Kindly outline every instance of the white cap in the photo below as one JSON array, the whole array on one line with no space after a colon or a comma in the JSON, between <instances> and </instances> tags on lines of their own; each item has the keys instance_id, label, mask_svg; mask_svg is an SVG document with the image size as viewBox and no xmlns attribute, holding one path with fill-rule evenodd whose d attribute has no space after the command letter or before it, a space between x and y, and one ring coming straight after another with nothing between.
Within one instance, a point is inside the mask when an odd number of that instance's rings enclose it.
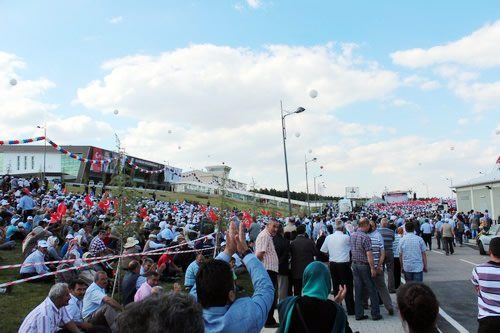
<instances>
[{"instance_id":1,"label":"white cap","mask_svg":"<svg viewBox=\"0 0 500 333\"><path fill-rule=\"evenodd\" d=\"M68 239L74 239L74 236L71 234L67 234L65 238Z\"/></svg>"},{"instance_id":2,"label":"white cap","mask_svg":"<svg viewBox=\"0 0 500 333\"><path fill-rule=\"evenodd\" d=\"M27 219L28 220L33 220L33 217L32 216L28 216Z\"/></svg>"},{"instance_id":3,"label":"white cap","mask_svg":"<svg viewBox=\"0 0 500 333\"><path fill-rule=\"evenodd\" d=\"M38 247L48 248L48 244L47 244L46 240L39 240L37 244Z\"/></svg>"}]
</instances>

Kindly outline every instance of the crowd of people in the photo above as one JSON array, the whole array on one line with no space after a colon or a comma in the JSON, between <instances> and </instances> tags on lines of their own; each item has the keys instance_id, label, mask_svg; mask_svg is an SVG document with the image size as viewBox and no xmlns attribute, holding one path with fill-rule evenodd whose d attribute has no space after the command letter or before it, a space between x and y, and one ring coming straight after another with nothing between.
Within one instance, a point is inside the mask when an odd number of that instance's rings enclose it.
<instances>
[{"instance_id":1,"label":"crowd of people","mask_svg":"<svg viewBox=\"0 0 500 333\"><path fill-rule=\"evenodd\" d=\"M260 332L263 327L275 328L280 332L352 332L347 315L357 320L368 320L365 310L369 309L372 321L384 318L379 306L383 304L387 316L394 316L396 307L408 332L435 332L439 303L431 289L422 282L428 267L426 252L432 249L432 237L452 256L454 243L462 244L464 237L474 237L480 228L488 228L492 221L486 212L461 214L452 210L439 214L427 207L394 206L389 210L371 206L355 213L339 214L331 205L318 215L281 217L255 216L235 209L222 212L218 208L196 203L159 201L154 198L143 198L133 203L133 214L126 220L118 214L120 202L109 193L72 194L62 186L51 187L35 178L26 180L6 176L1 182L0 249L22 250L24 261L19 273L31 283L48 283L52 285L47 298L24 318L18 332L161 332ZM476 268L473 280L483 304L478 316L484 330L497 324L500 314L497 296L481 294L492 290L485 282L493 269L499 277L500 247L492 242L490 266ZM252 297L240 297L237 282L243 274L249 274L253 287ZM98 258L115 254L128 255L119 259L100 262ZM170 292L160 286L160 282L174 282ZM213 215L229 217L222 223L214 223ZM10 286L0 291L6 293L13 292ZM397 292L396 305L390 297Z\"/></svg>"}]
</instances>

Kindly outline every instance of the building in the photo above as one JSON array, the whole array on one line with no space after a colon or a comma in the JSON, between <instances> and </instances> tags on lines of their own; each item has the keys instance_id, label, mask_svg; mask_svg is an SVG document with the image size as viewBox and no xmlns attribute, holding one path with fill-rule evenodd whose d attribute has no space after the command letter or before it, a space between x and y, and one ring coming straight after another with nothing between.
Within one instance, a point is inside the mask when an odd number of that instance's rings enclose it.
<instances>
[{"instance_id":1,"label":"building","mask_svg":"<svg viewBox=\"0 0 500 333\"><path fill-rule=\"evenodd\" d=\"M459 183L452 186L455 189L457 197L457 210L460 212L467 212L471 210L479 211L484 213L487 209L490 216L498 224L500 212L500 157L499 157L492 172L470 180L465 182Z\"/></svg>"},{"instance_id":2,"label":"building","mask_svg":"<svg viewBox=\"0 0 500 333\"><path fill-rule=\"evenodd\" d=\"M229 178L231 167L224 165L207 166L205 167L206 171L200 170L195 170L183 173L183 180L189 182L199 182L205 184L211 185L220 186L224 183L226 188L238 190L242 191L246 191L247 187L247 184Z\"/></svg>"},{"instance_id":3,"label":"building","mask_svg":"<svg viewBox=\"0 0 500 333\"><path fill-rule=\"evenodd\" d=\"M119 172L119 154L113 151L91 146L60 146L64 149L79 157L89 159L114 159L111 163L97 164L85 163L61 153L49 145L13 145L9 146L0 146L0 175L8 174L23 177L41 176L45 170L46 178L55 179L71 183L85 183L92 182L96 184L101 183L105 185L109 184L113 176ZM135 186L156 189L169 189L172 183L178 180L182 169L174 168L175 172L166 171L153 174L142 172L125 163L123 169ZM153 171L166 168L163 164L134 157L128 156L130 162L145 170Z\"/></svg>"}]
</instances>

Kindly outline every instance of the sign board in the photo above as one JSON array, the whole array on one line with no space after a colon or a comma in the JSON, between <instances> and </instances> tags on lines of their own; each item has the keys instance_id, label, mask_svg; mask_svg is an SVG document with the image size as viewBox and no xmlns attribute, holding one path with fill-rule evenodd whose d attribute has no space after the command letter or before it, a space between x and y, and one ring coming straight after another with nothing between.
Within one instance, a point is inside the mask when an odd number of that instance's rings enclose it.
<instances>
[{"instance_id":1,"label":"sign board","mask_svg":"<svg viewBox=\"0 0 500 333\"><path fill-rule=\"evenodd\" d=\"M345 198L350 199L356 199L360 198L360 191L359 187L346 187L345 190Z\"/></svg>"}]
</instances>

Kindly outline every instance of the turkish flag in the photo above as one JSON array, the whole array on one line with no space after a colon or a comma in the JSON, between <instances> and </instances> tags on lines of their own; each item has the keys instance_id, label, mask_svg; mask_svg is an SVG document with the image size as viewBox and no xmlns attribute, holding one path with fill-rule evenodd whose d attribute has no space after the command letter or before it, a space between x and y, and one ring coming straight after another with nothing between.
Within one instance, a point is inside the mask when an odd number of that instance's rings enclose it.
<instances>
[{"instance_id":1,"label":"turkish flag","mask_svg":"<svg viewBox=\"0 0 500 333\"><path fill-rule=\"evenodd\" d=\"M84 201L86 205L86 206L91 207L92 207L94 203L93 202L91 199L90 195L87 195L84 200Z\"/></svg>"}]
</instances>

